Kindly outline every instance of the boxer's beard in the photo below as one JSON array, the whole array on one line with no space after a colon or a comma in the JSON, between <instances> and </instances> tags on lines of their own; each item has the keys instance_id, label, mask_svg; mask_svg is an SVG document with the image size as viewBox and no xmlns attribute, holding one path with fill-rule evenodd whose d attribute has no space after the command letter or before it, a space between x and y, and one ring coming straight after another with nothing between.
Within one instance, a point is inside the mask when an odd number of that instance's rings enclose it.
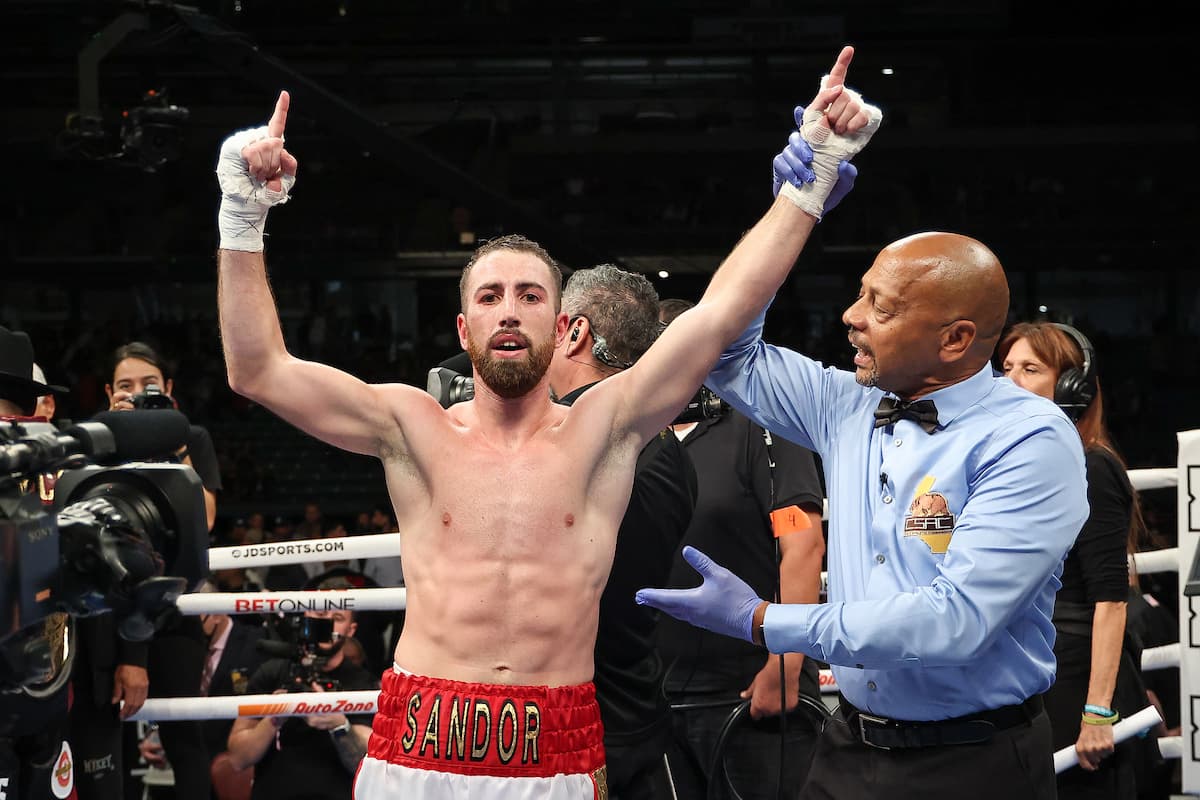
<instances>
[{"instance_id":1,"label":"boxer's beard","mask_svg":"<svg viewBox=\"0 0 1200 800\"><path fill-rule=\"evenodd\" d=\"M509 336L514 333L523 338L528 357L524 359L500 359L493 356L490 340L481 343L468 333L468 354L481 381L502 398L513 399L523 396L535 388L547 372L553 356L555 342L551 339L540 345L534 345L524 334L508 331Z\"/></svg>"}]
</instances>

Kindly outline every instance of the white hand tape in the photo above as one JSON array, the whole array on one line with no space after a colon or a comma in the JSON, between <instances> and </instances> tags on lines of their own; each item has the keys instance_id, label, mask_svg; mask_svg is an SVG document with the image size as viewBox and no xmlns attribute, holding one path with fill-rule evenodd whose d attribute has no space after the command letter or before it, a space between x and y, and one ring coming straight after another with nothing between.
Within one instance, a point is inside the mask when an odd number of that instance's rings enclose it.
<instances>
[{"instance_id":1,"label":"white hand tape","mask_svg":"<svg viewBox=\"0 0 1200 800\"><path fill-rule=\"evenodd\" d=\"M284 204L290 199L289 192L295 182L295 175L281 175L282 188L278 190L269 189L266 184L251 177L241 152L244 147L268 137L268 129L264 126L235 132L222 143L216 169L217 179L222 192L222 200L218 216L218 224L222 249L258 252L263 249L263 234L267 213L271 206Z\"/></svg>"},{"instance_id":2,"label":"white hand tape","mask_svg":"<svg viewBox=\"0 0 1200 800\"><path fill-rule=\"evenodd\" d=\"M780 191L802 210L819 220L822 216L825 202L838 179L838 167L840 162L850 160L865 147L881 124L883 112L877 107L863 102L860 94L848 88L844 88L842 93L847 93L860 103L864 112L868 115L868 122L863 128L852 134L837 134L824 122L825 110L810 107L805 110L800 129L801 134L813 150L813 161L812 168L816 176L815 181L797 187L786 181ZM824 76L821 83L825 87L828 76Z\"/></svg>"}]
</instances>

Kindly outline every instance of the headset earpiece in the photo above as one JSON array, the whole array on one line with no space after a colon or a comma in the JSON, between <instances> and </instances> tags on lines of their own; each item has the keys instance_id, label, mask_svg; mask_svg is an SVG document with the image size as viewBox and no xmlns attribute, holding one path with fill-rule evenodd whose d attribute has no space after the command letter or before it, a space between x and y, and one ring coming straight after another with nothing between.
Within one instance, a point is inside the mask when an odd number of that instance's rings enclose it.
<instances>
[{"instance_id":1,"label":"headset earpiece","mask_svg":"<svg viewBox=\"0 0 1200 800\"><path fill-rule=\"evenodd\" d=\"M1077 422L1095 398L1097 383L1095 371L1095 351L1089 340L1078 330L1068 325L1060 323L1052 323L1059 329L1068 335L1077 345L1082 353L1083 363L1081 368L1070 368L1063 371L1056 382L1054 396L1055 403L1060 406L1073 422Z\"/></svg>"},{"instance_id":2,"label":"headset earpiece","mask_svg":"<svg viewBox=\"0 0 1200 800\"><path fill-rule=\"evenodd\" d=\"M580 333L580 326L576 325L573 329L570 338L570 342L574 342L578 340Z\"/></svg>"}]
</instances>

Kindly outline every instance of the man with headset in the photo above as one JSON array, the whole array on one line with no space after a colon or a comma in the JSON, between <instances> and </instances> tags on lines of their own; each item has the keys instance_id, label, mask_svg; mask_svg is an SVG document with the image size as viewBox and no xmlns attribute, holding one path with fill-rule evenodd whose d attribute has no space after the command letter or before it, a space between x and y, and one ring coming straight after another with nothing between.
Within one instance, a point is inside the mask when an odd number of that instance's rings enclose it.
<instances>
[{"instance_id":1,"label":"man with headset","mask_svg":"<svg viewBox=\"0 0 1200 800\"><path fill-rule=\"evenodd\" d=\"M665 759L670 733L670 712L663 688L666 667L655 646L656 613L633 602L633 593L648 581L663 581L669 573L671 560L693 515L698 489L695 469L684 448L666 429L644 447L637 460L630 501L619 527L613 565L600 600L599 624L595 648L595 682L603 727L609 790L613 800L669 800L677 795ZM631 366L659 335L658 293L644 276L607 265L575 271L563 286L562 309L570 316L570 333L556 347L548 372L551 389L560 403L571 405L591 387Z\"/></svg>"},{"instance_id":2,"label":"man with headset","mask_svg":"<svg viewBox=\"0 0 1200 800\"><path fill-rule=\"evenodd\" d=\"M1074 421L1085 449L1089 515L1066 558L1054 608L1056 679L1045 697L1055 750L1073 746L1079 757L1079 768L1058 774L1059 799L1115 800L1134 796L1145 753L1139 738L1115 746L1112 725L1122 716L1134 713L1150 703L1140 672L1141 644L1125 633L1130 589L1129 558L1143 529L1137 493L1128 480L1127 469L1107 429L1092 344L1079 330L1067 324L1036 321L1014 324L999 342L996 355L1005 375L1020 387L1054 402Z\"/></svg>"},{"instance_id":3,"label":"man with headset","mask_svg":"<svg viewBox=\"0 0 1200 800\"><path fill-rule=\"evenodd\" d=\"M816 662L797 652L774 657L759 645L714 634L664 615L659 621L658 642L662 657L670 666L665 686L673 708L674 741L670 754L672 772L680 797L728 798L730 785L743 800L766 800L794 796L801 785L814 749L816 727L824 717ZM696 466L700 490L695 512L682 543L703 550L751 584L761 595L793 602L818 603L824 544L822 521L823 492L813 452L771 434L722 402L719 411L672 426ZM696 585L695 573L683 560L679 547L675 553L668 586L680 589ZM693 303L669 298L660 304L660 319L668 325Z\"/></svg>"}]
</instances>

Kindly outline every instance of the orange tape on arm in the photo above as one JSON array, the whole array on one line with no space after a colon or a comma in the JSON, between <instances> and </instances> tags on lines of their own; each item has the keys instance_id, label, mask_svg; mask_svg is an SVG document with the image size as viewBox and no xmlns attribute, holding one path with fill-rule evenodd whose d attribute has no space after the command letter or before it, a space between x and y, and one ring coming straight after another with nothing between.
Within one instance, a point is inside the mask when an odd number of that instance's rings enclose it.
<instances>
[{"instance_id":1,"label":"orange tape on arm","mask_svg":"<svg viewBox=\"0 0 1200 800\"><path fill-rule=\"evenodd\" d=\"M773 511L770 515L774 536L777 538L781 536L811 529L812 525L809 516L798 505L792 505Z\"/></svg>"}]
</instances>

